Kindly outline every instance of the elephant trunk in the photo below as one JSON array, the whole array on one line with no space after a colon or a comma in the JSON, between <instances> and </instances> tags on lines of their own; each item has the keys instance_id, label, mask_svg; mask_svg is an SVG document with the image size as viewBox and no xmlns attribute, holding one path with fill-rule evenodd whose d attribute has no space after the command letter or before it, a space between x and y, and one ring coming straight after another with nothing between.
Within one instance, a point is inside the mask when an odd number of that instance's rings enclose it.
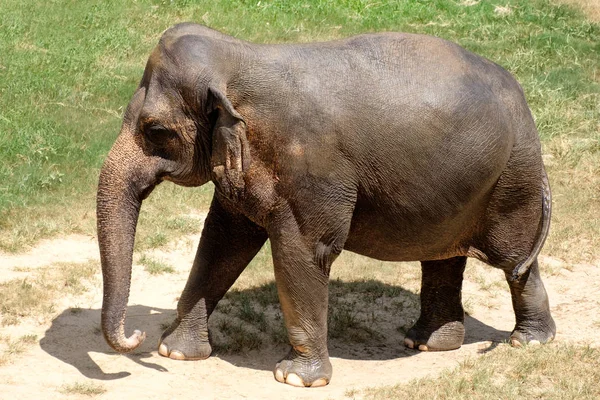
<instances>
[{"instance_id":1,"label":"elephant trunk","mask_svg":"<svg viewBox=\"0 0 600 400\"><path fill-rule=\"evenodd\" d=\"M97 196L97 226L103 278L103 300L101 321L103 334L109 345L117 351L122 353L131 351L138 347L145 339L145 334L137 330L129 337L125 337L125 321L131 278L133 249L137 222L142 200L149 194L159 181L161 162L155 158L146 156L136 143L133 136L127 132L122 132L112 148L101 170Z\"/></svg>"}]
</instances>

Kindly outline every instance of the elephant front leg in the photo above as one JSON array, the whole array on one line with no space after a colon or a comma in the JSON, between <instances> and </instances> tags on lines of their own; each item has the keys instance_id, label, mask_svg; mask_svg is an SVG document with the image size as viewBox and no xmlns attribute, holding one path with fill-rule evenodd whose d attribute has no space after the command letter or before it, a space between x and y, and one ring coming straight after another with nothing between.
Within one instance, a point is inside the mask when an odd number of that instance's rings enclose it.
<instances>
[{"instance_id":1,"label":"elephant front leg","mask_svg":"<svg viewBox=\"0 0 600 400\"><path fill-rule=\"evenodd\" d=\"M421 314L415 325L408 331L404 341L405 345L410 348L417 348L423 351L440 351L458 349L463 343L465 331L464 326L464 312L461 300L461 294L463 275L466 264L466 257L456 257L447 260L431 261L422 262L422 284L420 297L421 305Z\"/></svg>"},{"instance_id":2,"label":"elephant front leg","mask_svg":"<svg viewBox=\"0 0 600 400\"><path fill-rule=\"evenodd\" d=\"M314 260L314 255L297 240L290 242L279 240L272 242L272 246L275 268L275 274L278 292L290 343L292 347L288 355L277 364L274 373L277 381L295 386L325 386L329 381L332 374L332 368L329 358L327 346L328 275L328 271L321 270Z\"/></svg>"},{"instance_id":3,"label":"elephant front leg","mask_svg":"<svg viewBox=\"0 0 600 400\"><path fill-rule=\"evenodd\" d=\"M324 386L329 383L332 375L332 366L329 359L327 344L328 285L330 265L341 251L347 233L350 217L340 217L337 221L348 221L348 224L340 224L334 228L314 229L311 235L303 235L293 218L289 219L290 223L285 226L279 226L275 233L269 232L272 248L278 292L291 347L290 353L275 366L274 375L277 381L295 386L308 387Z\"/></svg>"},{"instance_id":4,"label":"elephant front leg","mask_svg":"<svg viewBox=\"0 0 600 400\"><path fill-rule=\"evenodd\" d=\"M203 230L199 246L191 272L178 304L176 318L168 329L163 333L159 345L159 353L163 356L181 360L194 360L207 358L212 351L208 336L208 318L220 300L260 249L267 239L266 231L253 223L242 215L224 207L215 194Z\"/></svg>"}]
</instances>

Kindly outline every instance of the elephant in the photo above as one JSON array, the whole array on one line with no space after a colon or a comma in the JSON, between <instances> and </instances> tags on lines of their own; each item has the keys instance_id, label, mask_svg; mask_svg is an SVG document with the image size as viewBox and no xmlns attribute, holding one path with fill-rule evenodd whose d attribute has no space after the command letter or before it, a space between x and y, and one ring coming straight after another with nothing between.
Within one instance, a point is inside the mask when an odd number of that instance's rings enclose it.
<instances>
[{"instance_id":1,"label":"elephant","mask_svg":"<svg viewBox=\"0 0 600 400\"><path fill-rule=\"evenodd\" d=\"M540 138L520 84L504 68L451 42L436 37L405 33L370 33L327 42L296 44L254 44L190 22L168 28L150 55L141 80L125 112L121 130L100 171L97 195L97 226L103 278L102 330L107 343L119 353L134 350L146 337L137 329L128 338L124 329L131 277L133 245L141 203L162 180L193 188L213 181L215 190L188 280L178 302L176 318L159 339L158 354L177 360L201 360L211 355L207 323L217 304L266 241L270 240L278 296L291 347L274 369L275 380L302 388L329 384L333 372L327 346L328 283L331 265L343 249L383 261L421 261L420 317L404 338L404 346L425 352L458 349L464 341L464 311L460 300L466 258L475 258L504 272L511 294L516 323L509 339L514 346L552 341L556 331L537 260L550 228L551 194L542 159Z\"/></svg>"}]
</instances>

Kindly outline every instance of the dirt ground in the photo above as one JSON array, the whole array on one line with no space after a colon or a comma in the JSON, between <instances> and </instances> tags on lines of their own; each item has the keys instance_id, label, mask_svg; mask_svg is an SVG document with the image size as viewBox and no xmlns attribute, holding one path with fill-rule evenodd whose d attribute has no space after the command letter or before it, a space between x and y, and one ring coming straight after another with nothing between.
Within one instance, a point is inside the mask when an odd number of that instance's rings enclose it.
<instances>
[{"instance_id":1,"label":"dirt ground","mask_svg":"<svg viewBox=\"0 0 600 400\"><path fill-rule=\"evenodd\" d=\"M83 394L65 392L65 387L92 382L107 390L96 398L121 399L136 398L155 399L176 398L235 399L239 398L264 399L344 398L354 389L406 382L414 378L437 374L444 369L458 364L461 360L491 351L500 343L506 340L514 324L509 294L505 287L500 296L490 296L474 278L465 282L463 295L469 315L466 322L467 334L464 347L456 351L437 353L421 353L402 347L403 333L391 332L386 343L362 343L349 346L330 344L334 374L329 386L316 389L299 389L276 383L271 372L275 362L287 351L283 345L268 346L245 354L217 354L204 361L184 362L163 358L157 354L157 343L164 324L172 320L177 298L183 288L194 254L196 236L180 241L166 251L160 251L161 258L177 268L175 273L154 276L149 274L140 266L134 266L131 293L129 302L127 334L134 329L146 330L147 338L141 347L131 355L118 355L107 346L99 330L102 293L100 272L89 283L89 290L79 296L65 295L58 303L51 318L26 318L18 325L0 327L1 337L37 336L37 341L0 368L0 397L28 399L90 398ZM557 341L600 346L598 310L600 306L600 259L593 264L568 265L557 259L541 257L545 270L551 272L544 280L549 293L552 311L558 327ZM81 236L70 236L46 241L27 253L19 255L0 254L1 283L16 278L24 278L37 268L43 268L57 261L81 263L99 262L96 238ZM497 271L485 267L481 271L489 282L503 279ZM398 265L398 270L415 267ZM406 296L416 297L414 293L406 291Z\"/></svg>"},{"instance_id":2,"label":"dirt ground","mask_svg":"<svg viewBox=\"0 0 600 400\"><path fill-rule=\"evenodd\" d=\"M587 18L593 21L600 22L600 0L557 0L559 2L571 5L576 7L580 7L583 11Z\"/></svg>"}]
</instances>

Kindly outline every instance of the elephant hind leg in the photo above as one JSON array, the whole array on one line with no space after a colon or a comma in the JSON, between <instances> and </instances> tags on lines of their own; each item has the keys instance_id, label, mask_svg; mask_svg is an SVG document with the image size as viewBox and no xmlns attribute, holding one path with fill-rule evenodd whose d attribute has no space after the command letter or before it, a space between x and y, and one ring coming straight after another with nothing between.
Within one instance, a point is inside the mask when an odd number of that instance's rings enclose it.
<instances>
[{"instance_id":1,"label":"elephant hind leg","mask_svg":"<svg viewBox=\"0 0 600 400\"><path fill-rule=\"evenodd\" d=\"M516 325L510 337L511 345L517 346L529 343L545 343L550 341L554 338L556 331L555 323L551 315L548 297L543 283L541 279L537 257L535 257L527 270L518 278L514 279L514 271L520 261L528 257L526 251L532 240L525 241L525 245L519 239L523 237L517 233L512 237L506 232L498 237L494 236L494 241L503 241L502 245L481 246L485 251L477 255L479 259L492 266L503 270L511 292L513 308L515 313ZM527 225L527 219L523 219L523 225ZM510 251L510 245L514 245L514 251ZM518 228L512 227L518 232Z\"/></svg>"},{"instance_id":2,"label":"elephant hind leg","mask_svg":"<svg viewBox=\"0 0 600 400\"><path fill-rule=\"evenodd\" d=\"M464 312L461 300L461 294L463 275L466 264L466 257L455 257L446 260L428 261L422 261L422 282L420 298L421 304L421 314L415 325L408 331L404 342L407 347L427 351L440 351L458 349L463 343L465 333L464 324Z\"/></svg>"},{"instance_id":3,"label":"elephant hind leg","mask_svg":"<svg viewBox=\"0 0 600 400\"><path fill-rule=\"evenodd\" d=\"M514 147L510 158L493 191L484 216L479 237L473 242L468 254L481 260L492 266L503 270L510 288L516 321L516 325L511 337L511 344L516 345L530 343L544 343L553 339L556 331L555 324L550 312L548 297L540 276L537 254L547 232L550 209L551 200L536 133L533 129L529 142ZM513 275L515 269L522 261L533 259L528 270L523 268L523 275L514 280Z\"/></svg>"},{"instance_id":4,"label":"elephant hind leg","mask_svg":"<svg viewBox=\"0 0 600 400\"><path fill-rule=\"evenodd\" d=\"M540 275L537 258L532 264L529 270L520 279L516 280L511 279L511 275L512 271L505 269L506 278L510 288L512 299L513 308L515 312L516 324L514 329L510 337L511 343L514 347L526 344L539 344L546 343L554 339L556 332L556 326L550 312L548 297L542 281Z\"/></svg>"}]
</instances>

